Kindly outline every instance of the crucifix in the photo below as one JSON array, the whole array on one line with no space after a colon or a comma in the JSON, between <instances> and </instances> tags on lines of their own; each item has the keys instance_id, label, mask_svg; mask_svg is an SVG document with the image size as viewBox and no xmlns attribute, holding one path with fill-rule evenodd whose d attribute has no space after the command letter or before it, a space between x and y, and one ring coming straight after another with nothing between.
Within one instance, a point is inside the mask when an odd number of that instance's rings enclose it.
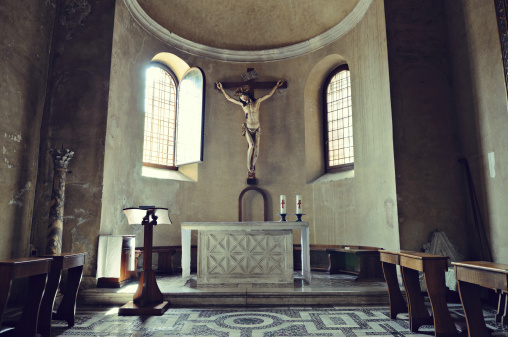
<instances>
[{"instance_id":1,"label":"crucifix","mask_svg":"<svg viewBox=\"0 0 508 337\"><path fill-rule=\"evenodd\" d=\"M246 137L248 143L247 160L248 175L247 184L256 186L257 182L255 175L255 166L258 157L260 137L259 108L261 102L271 97L277 88L287 88L287 82L280 80L276 82L253 82L257 75L253 68L248 68L246 74L242 75L244 82L216 82L217 87L224 95L227 100L233 103L241 106L245 114L246 121L242 126L242 135ZM255 99L254 92L255 89L269 89L273 89L266 95L257 99ZM234 95L239 97L238 100L231 98L223 89L236 88Z\"/></svg>"}]
</instances>

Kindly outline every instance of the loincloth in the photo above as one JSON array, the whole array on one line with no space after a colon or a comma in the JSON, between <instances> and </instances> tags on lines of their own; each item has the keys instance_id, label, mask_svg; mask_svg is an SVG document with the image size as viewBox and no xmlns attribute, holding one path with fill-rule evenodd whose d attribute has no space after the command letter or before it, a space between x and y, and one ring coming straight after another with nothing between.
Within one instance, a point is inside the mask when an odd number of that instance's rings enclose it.
<instances>
[{"instance_id":1,"label":"loincloth","mask_svg":"<svg viewBox=\"0 0 508 337\"><path fill-rule=\"evenodd\" d=\"M248 128L245 122L243 125L242 123L242 136L245 136L246 132L247 129L251 135L257 135L261 134L260 127L256 128Z\"/></svg>"}]
</instances>

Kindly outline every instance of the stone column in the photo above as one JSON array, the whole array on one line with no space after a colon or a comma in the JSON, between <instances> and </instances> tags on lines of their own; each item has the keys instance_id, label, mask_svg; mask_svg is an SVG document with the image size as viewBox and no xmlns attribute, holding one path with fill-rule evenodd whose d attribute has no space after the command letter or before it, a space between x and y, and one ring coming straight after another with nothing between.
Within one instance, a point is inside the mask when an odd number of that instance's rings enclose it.
<instances>
[{"instance_id":1,"label":"stone column","mask_svg":"<svg viewBox=\"0 0 508 337\"><path fill-rule=\"evenodd\" d=\"M61 253L62 243L63 222L65 194L65 182L68 165L74 154L74 152L68 149L58 149L54 148L50 150L50 155L52 156L54 165L54 177L51 201L50 207L49 220L47 235L46 254L50 254L53 255Z\"/></svg>"}]
</instances>

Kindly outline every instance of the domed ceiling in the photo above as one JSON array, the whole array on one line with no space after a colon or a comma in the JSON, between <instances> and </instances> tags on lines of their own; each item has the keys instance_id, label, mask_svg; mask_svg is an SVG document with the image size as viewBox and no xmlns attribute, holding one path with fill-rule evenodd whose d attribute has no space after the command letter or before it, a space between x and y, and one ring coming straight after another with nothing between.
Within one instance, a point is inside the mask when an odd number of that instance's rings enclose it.
<instances>
[{"instance_id":1,"label":"domed ceiling","mask_svg":"<svg viewBox=\"0 0 508 337\"><path fill-rule=\"evenodd\" d=\"M372 0L195 0L124 0L133 17L148 31L164 41L180 49L197 55L224 60L263 61L281 59L301 55L321 47L337 39L348 31L361 20Z\"/></svg>"},{"instance_id":2,"label":"domed ceiling","mask_svg":"<svg viewBox=\"0 0 508 337\"><path fill-rule=\"evenodd\" d=\"M258 50L284 47L290 45L310 39L325 32L339 23L357 6L358 0L250 0L233 1L229 0L175 0L171 1L163 0L138 0L139 4L149 17L169 31L183 38L197 43L216 48L238 50Z\"/></svg>"}]
</instances>

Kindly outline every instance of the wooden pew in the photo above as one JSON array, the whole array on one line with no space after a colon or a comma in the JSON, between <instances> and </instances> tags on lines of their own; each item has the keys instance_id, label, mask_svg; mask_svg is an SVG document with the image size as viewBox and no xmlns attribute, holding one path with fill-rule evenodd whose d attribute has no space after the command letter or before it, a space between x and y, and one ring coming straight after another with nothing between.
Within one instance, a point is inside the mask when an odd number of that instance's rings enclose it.
<instances>
[{"instance_id":1,"label":"wooden pew","mask_svg":"<svg viewBox=\"0 0 508 337\"><path fill-rule=\"evenodd\" d=\"M329 254L329 267L328 274L347 273L357 275L357 281L380 281L384 280L379 251L382 248L363 246L353 246L343 245L325 249Z\"/></svg>"},{"instance_id":2,"label":"wooden pew","mask_svg":"<svg viewBox=\"0 0 508 337\"><path fill-rule=\"evenodd\" d=\"M64 253L55 255L43 255L42 257L52 258L51 268L48 277L46 289L42 300L38 323L38 332L44 337L50 337L52 319L65 320L70 328L74 326L76 303L79 286L81 282L84 264L87 253ZM67 282L64 295L57 311L53 314L53 306L63 270L68 270Z\"/></svg>"},{"instance_id":3,"label":"wooden pew","mask_svg":"<svg viewBox=\"0 0 508 337\"><path fill-rule=\"evenodd\" d=\"M20 258L0 261L0 335L11 335L14 329L14 335L27 337L32 336L36 337L39 310L52 260L49 258ZM29 281L26 301L20 319L14 328L10 328L2 329L1 324L2 316L6 306L10 291L12 280L25 277L29 277Z\"/></svg>"},{"instance_id":4,"label":"wooden pew","mask_svg":"<svg viewBox=\"0 0 508 337\"><path fill-rule=\"evenodd\" d=\"M495 316L495 321L500 323L504 325L508 325L508 293L501 290L497 290L498 296L499 294L498 305L498 310Z\"/></svg>"},{"instance_id":5,"label":"wooden pew","mask_svg":"<svg viewBox=\"0 0 508 337\"><path fill-rule=\"evenodd\" d=\"M158 271L163 272L169 274L174 274L174 256L177 251L182 251L181 245L176 246L152 246L152 253L158 253ZM144 247L136 247L135 250L139 252L139 256L144 254ZM192 244L191 250L197 251L197 246Z\"/></svg>"},{"instance_id":6,"label":"wooden pew","mask_svg":"<svg viewBox=\"0 0 508 337\"><path fill-rule=\"evenodd\" d=\"M448 257L418 252L407 251L387 252L386 254L380 251L381 256L385 256L383 262L388 260L388 256L392 255L394 261L393 255L398 255L398 262L401 268L401 272L408 304L410 331L415 332L423 325L434 324L435 336L458 336L460 333L457 329L448 309L446 301L445 271L448 269ZM423 272L425 277L425 281L432 309L432 315L429 314L422 295L419 282L419 276L418 272ZM388 289L395 287L393 276L391 280L392 285L388 285Z\"/></svg>"},{"instance_id":7,"label":"wooden pew","mask_svg":"<svg viewBox=\"0 0 508 337\"><path fill-rule=\"evenodd\" d=\"M400 257L398 252L389 251L385 250L380 250L379 253L383 271L387 285L389 298L390 316L391 319L395 319L399 313L408 313L408 308L401 292L398 281L396 266L400 264Z\"/></svg>"},{"instance_id":8,"label":"wooden pew","mask_svg":"<svg viewBox=\"0 0 508 337\"><path fill-rule=\"evenodd\" d=\"M329 249L339 248L341 246L335 245L331 245L309 244L310 254L310 263L312 271L321 271L325 272L329 271L330 267L330 254L326 252L328 248ZM301 270L301 244L293 244L293 264L295 270Z\"/></svg>"},{"instance_id":9,"label":"wooden pew","mask_svg":"<svg viewBox=\"0 0 508 337\"><path fill-rule=\"evenodd\" d=\"M487 328L484 320L480 296L480 287L490 288L504 293L508 292L508 265L491 262L477 261L469 261L467 262L451 262L455 267L455 276L458 283L459 292L467 323L469 337L486 337L491 335ZM504 300L500 297L500 302Z\"/></svg>"}]
</instances>

